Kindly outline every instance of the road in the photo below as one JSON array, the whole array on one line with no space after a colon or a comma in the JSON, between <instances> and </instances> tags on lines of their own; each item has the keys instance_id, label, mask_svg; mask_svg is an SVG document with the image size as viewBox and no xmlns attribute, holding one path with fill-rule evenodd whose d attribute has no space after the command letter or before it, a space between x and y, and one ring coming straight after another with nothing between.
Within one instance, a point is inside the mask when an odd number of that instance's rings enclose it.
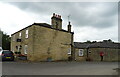
<instances>
[{"instance_id":1,"label":"road","mask_svg":"<svg viewBox=\"0 0 120 77\"><path fill-rule=\"evenodd\" d=\"M5 75L117 75L117 74L116 70L113 70L114 68L118 68L118 62L40 62L32 63L28 62L30 63L24 62L3 62L2 65L2 74Z\"/></svg>"}]
</instances>

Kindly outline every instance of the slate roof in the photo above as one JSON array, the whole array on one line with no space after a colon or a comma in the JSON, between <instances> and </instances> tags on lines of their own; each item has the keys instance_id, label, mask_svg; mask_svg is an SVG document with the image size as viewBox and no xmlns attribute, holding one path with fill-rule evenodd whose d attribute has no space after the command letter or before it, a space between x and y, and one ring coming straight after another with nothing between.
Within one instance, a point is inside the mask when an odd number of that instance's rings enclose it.
<instances>
[{"instance_id":1,"label":"slate roof","mask_svg":"<svg viewBox=\"0 0 120 77\"><path fill-rule=\"evenodd\" d=\"M25 29L34 25L39 26L40 26L52 29L65 32L71 33L74 34L74 32L69 32L65 30L61 29L61 30L60 29L52 28L52 25L50 25L46 23L33 23L33 24L26 27L10 35L12 35L16 34L16 33L21 31Z\"/></svg>"},{"instance_id":2,"label":"slate roof","mask_svg":"<svg viewBox=\"0 0 120 77\"><path fill-rule=\"evenodd\" d=\"M82 48L83 49L88 47L89 45L89 43L84 43L78 42L74 42L74 47L77 48Z\"/></svg>"},{"instance_id":3,"label":"slate roof","mask_svg":"<svg viewBox=\"0 0 120 77\"><path fill-rule=\"evenodd\" d=\"M103 42L89 43L84 43L78 42L74 42L74 47L77 48L84 48L82 49L87 48L117 48L118 49L119 48L120 50L120 43L108 42Z\"/></svg>"},{"instance_id":4,"label":"slate roof","mask_svg":"<svg viewBox=\"0 0 120 77\"><path fill-rule=\"evenodd\" d=\"M52 25L50 25L46 23L34 23L31 25L37 25L49 28L56 30L63 31L64 32L68 32L67 30L60 29L52 28ZM69 32L70 33L74 34L74 32Z\"/></svg>"},{"instance_id":5,"label":"slate roof","mask_svg":"<svg viewBox=\"0 0 120 77\"><path fill-rule=\"evenodd\" d=\"M52 28L51 25L50 25L46 23L34 23L31 25L37 25L45 27Z\"/></svg>"}]
</instances>

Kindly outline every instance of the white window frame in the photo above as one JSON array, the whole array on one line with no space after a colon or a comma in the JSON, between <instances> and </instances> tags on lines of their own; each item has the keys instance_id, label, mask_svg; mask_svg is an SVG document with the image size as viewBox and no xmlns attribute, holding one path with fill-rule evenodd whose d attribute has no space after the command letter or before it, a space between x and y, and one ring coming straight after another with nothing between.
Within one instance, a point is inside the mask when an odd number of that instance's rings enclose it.
<instances>
[{"instance_id":1,"label":"white window frame","mask_svg":"<svg viewBox=\"0 0 120 77\"><path fill-rule=\"evenodd\" d=\"M28 38L28 31L29 33L28 28L25 33L25 38Z\"/></svg>"},{"instance_id":2,"label":"white window frame","mask_svg":"<svg viewBox=\"0 0 120 77\"><path fill-rule=\"evenodd\" d=\"M21 38L22 33L20 31L19 36L20 40Z\"/></svg>"},{"instance_id":3,"label":"white window frame","mask_svg":"<svg viewBox=\"0 0 120 77\"><path fill-rule=\"evenodd\" d=\"M68 55L71 55L71 48L68 48Z\"/></svg>"},{"instance_id":4,"label":"white window frame","mask_svg":"<svg viewBox=\"0 0 120 77\"><path fill-rule=\"evenodd\" d=\"M25 45L24 48L24 54L27 54L28 50L28 45Z\"/></svg>"},{"instance_id":5,"label":"white window frame","mask_svg":"<svg viewBox=\"0 0 120 77\"><path fill-rule=\"evenodd\" d=\"M84 50L83 49L79 49L78 54L78 56L84 56Z\"/></svg>"},{"instance_id":6,"label":"white window frame","mask_svg":"<svg viewBox=\"0 0 120 77\"><path fill-rule=\"evenodd\" d=\"M21 51L20 50L20 47L18 46L17 52Z\"/></svg>"}]
</instances>

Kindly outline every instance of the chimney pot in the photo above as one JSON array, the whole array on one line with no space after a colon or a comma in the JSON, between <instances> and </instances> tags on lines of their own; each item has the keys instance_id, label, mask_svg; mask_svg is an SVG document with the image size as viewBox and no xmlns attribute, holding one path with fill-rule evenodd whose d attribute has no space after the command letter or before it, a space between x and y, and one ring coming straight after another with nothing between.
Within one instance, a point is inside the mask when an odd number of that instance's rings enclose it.
<instances>
[{"instance_id":1,"label":"chimney pot","mask_svg":"<svg viewBox=\"0 0 120 77\"><path fill-rule=\"evenodd\" d=\"M57 19L58 17L60 15L57 15Z\"/></svg>"},{"instance_id":2,"label":"chimney pot","mask_svg":"<svg viewBox=\"0 0 120 77\"><path fill-rule=\"evenodd\" d=\"M53 17L55 17L55 13L53 13Z\"/></svg>"},{"instance_id":3,"label":"chimney pot","mask_svg":"<svg viewBox=\"0 0 120 77\"><path fill-rule=\"evenodd\" d=\"M69 24L70 26L70 22L69 20Z\"/></svg>"},{"instance_id":4,"label":"chimney pot","mask_svg":"<svg viewBox=\"0 0 120 77\"><path fill-rule=\"evenodd\" d=\"M54 16L57 17L57 14Z\"/></svg>"},{"instance_id":5,"label":"chimney pot","mask_svg":"<svg viewBox=\"0 0 120 77\"><path fill-rule=\"evenodd\" d=\"M55 13L52 14L55 15Z\"/></svg>"},{"instance_id":6,"label":"chimney pot","mask_svg":"<svg viewBox=\"0 0 120 77\"><path fill-rule=\"evenodd\" d=\"M58 15L58 18L60 18L60 15Z\"/></svg>"},{"instance_id":7,"label":"chimney pot","mask_svg":"<svg viewBox=\"0 0 120 77\"><path fill-rule=\"evenodd\" d=\"M61 16L60 14L60 18L61 20Z\"/></svg>"}]
</instances>

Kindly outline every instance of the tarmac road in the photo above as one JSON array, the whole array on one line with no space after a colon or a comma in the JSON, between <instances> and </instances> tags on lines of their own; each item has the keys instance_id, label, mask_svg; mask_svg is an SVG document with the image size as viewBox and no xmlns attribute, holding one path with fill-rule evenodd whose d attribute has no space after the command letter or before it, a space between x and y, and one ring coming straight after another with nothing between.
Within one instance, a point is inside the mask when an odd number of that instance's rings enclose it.
<instances>
[{"instance_id":1,"label":"tarmac road","mask_svg":"<svg viewBox=\"0 0 120 77\"><path fill-rule=\"evenodd\" d=\"M20 62L3 62L2 65L2 74L5 75L116 75L119 74L115 71L117 70L113 70L113 69L118 68L118 62L38 62L34 63Z\"/></svg>"}]
</instances>

